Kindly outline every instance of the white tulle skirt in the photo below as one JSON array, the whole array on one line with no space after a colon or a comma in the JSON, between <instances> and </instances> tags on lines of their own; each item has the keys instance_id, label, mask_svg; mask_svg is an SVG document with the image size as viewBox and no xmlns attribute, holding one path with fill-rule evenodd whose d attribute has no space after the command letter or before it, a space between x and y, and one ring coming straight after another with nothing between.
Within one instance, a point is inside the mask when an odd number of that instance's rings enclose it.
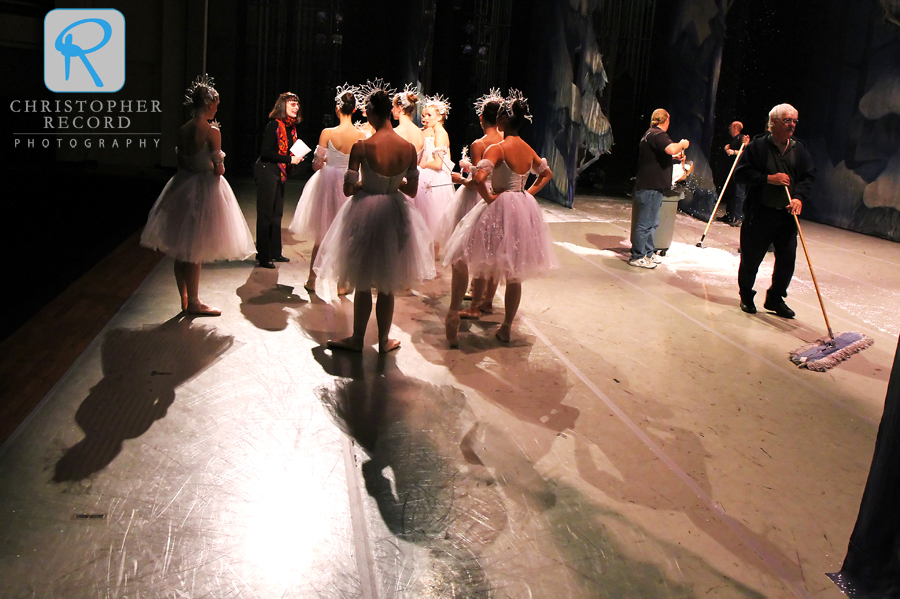
<instances>
[{"instance_id":1,"label":"white tulle skirt","mask_svg":"<svg viewBox=\"0 0 900 599\"><path fill-rule=\"evenodd\" d=\"M340 209L349 198L343 194L343 178L346 168L330 167L326 164L323 168L313 174L306 184L297 205L289 230L297 235L310 237L317 245L321 243Z\"/></svg>"},{"instance_id":2,"label":"white tulle skirt","mask_svg":"<svg viewBox=\"0 0 900 599\"><path fill-rule=\"evenodd\" d=\"M180 169L168 182L149 213L148 221L141 235L141 245L161 252L181 262L200 263L221 260L243 260L256 251L252 236L232 190L226 179L209 172L194 172Z\"/></svg>"},{"instance_id":3,"label":"white tulle skirt","mask_svg":"<svg viewBox=\"0 0 900 599\"><path fill-rule=\"evenodd\" d=\"M450 173L443 170L439 171L427 168L420 168L419 177L418 192L414 199L415 205L423 217L430 232L435 235L438 230L445 211L453 199L454 189Z\"/></svg>"},{"instance_id":4,"label":"white tulle skirt","mask_svg":"<svg viewBox=\"0 0 900 599\"><path fill-rule=\"evenodd\" d=\"M479 277L520 281L538 276L558 266L549 229L543 219L541 211L534 197L523 191L506 191L490 204L481 200L459 223L447 243L444 265L448 266L461 261L467 264L470 277Z\"/></svg>"},{"instance_id":5,"label":"white tulle skirt","mask_svg":"<svg viewBox=\"0 0 900 599\"><path fill-rule=\"evenodd\" d=\"M317 293L334 285L356 289L375 289L384 293L392 293L406 289L424 280L435 277L432 237L420 214L410 205L406 196L399 192L375 195L361 190L342 207L321 244L314 267L317 277Z\"/></svg>"},{"instance_id":6,"label":"white tulle skirt","mask_svg":"<svg viewBox=\"0 0 900 599\"><path fill-rule=\"evenodd\" d=\"M445 246L457 225L465 216L469 212L477 205L481 198L476 190L460 185L453 196L450 203L445 210L435 235L435 239L441 246Z\"/></svg>"}]
</instances>

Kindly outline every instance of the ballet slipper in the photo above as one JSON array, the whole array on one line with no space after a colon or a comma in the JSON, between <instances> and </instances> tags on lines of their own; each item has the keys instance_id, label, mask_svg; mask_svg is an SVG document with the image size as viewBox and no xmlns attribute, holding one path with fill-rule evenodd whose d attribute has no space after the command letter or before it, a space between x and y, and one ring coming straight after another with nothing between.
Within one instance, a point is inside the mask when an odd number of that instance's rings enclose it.
<instances>
[{"instance_id":1,"label":"ballet slipper","mask_svg":"<svg viewBox=\"0 0 900 599\"><path fill-rule=\"evenodd\" d=\"M389 338L385 342L379 341L379 353L384 354L388 353L395 350L399 349L401 344L399 340Z\"/></svg>"},{"instance_id":2,"label":"ballet slipper","mask_svg":"<svg viewBox=\"0 0 900 599\"><path fill-rule=\"evenodd\" d=\"M478 309L481 313L491 315L489 314L493 314L494 310L492 304L482 304Z\"/></svg>"},{"instance_id":3,"label":"ballet slipper","mask_svg":"<svg viewBox=\"0 0 900 599\"><path fill-rule=\"evenodd\" d=\"M309 279L303 286L303 287L307 292L311 293L315 293L315 280L313 279Z\"/></svg>"},{"instance_id":4,"label":"ballet slipper","mask_svg":"<svg viewBox=\"0 0 900 599\"><path fill-rule=\"evenodd\" d=\"M481 311L477 308L471 306L467 309L459 311L459 317L462 319L476 320L480 319Z\"/></svg>"},{"instance_id":5,"label":"ballet slipper","mask_svg":"<svg viewBox=\"0 0 900 599\"><path fill-rule=\"evenodd\" d=\"M325 346L329 349L338 349L347 351L362 352L363 348L363 343L356 340L352 337L347 338L335 341L328 340Z\"/></svg>"},{"instance_id":6,"label":"ballet slipper","mask_svg":"<svg viewBox=\"0 0 900 599\"><path fill-rule=\"evenodd\" d=\"M445 321L445 334L449 344L450 348L458 348L458 333L460 318L460 314L457 312L448 312Z\"/></svg>"},{"instance_id":7,"label":"ballet slipper","mask_svg":"<svg viewBox=\"0 0 900 599\"><path fill-rule=\"evenodd\" d=\"M199 302L194 305L188 304L187 309L186 307L187 314L197 316L221 316L221 310L217 308L208 305L202 302Z\"/></svg>"},{"instance_id":8,"label":"ballet slipper","mask_svg":"<svg viewBox=\"0 0 900 599\"><path fill-rule=\"evenodd\" d=\"M498 330L495 335L497 339L504 343L509 343L511 334L511 326L509 325L503 324Z\"/></svg>"}]
</instances>

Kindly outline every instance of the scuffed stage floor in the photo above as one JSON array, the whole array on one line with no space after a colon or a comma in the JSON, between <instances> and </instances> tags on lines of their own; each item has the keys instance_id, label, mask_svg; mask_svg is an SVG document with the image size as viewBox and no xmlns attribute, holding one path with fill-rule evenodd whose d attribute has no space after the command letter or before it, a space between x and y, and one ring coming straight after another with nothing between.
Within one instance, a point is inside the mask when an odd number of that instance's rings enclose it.
<instances>
[{"instance_id":1,"label":"scuffed stage floor","mask_svg":"<svg viewBox=\"0 0 900 599\"><path fill-rule=\"evenodd\" d=\"M545 205L562 268L542 280L526 281L512 344L503 345L492 336L502 317L502 299L482 322L463 322L459 350L448 350L443 334L450 272L397 300L393 330L403 348L384 357L369 347L361 356L324 349L325 340L349 334L352 299L328 305L303 290L311 244L285 233L291 262L271 272L244 262L203 267L202 298L225 311L221 318L179 318L170 260L162 262L0 453L0 597L410 597L609 597L841 597L824 573L838 570L856 517L897 342L900 245L810 223L804 226L834 329L869 333L877 344L825 374L799 370L786 358L789 351L824 334L823 322L802 253L787 303L798 312L794 321L739 311L735 284L738 230L716 223L701 249L694 247L705 225L679 214L675 241L663 266L651 272L626 265L629 206L623 202L583 198L572 212ZM235 185L240 199L252 198L252 188Z\"/></svg>"}]
</instances>

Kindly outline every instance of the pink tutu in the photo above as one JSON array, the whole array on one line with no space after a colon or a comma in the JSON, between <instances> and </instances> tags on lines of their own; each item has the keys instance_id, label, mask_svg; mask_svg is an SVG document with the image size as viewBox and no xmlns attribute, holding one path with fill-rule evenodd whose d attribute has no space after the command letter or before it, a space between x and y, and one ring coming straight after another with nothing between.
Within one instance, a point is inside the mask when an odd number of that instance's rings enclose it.
<instances>
[{"instance_id":1,"label":"pink tutu","mask_svg":"<svg viewBox=\"0 0 900 599\"><path fill-rule=\"evenodd\" d=\"M467 263L470 277L490 278L520 281L538 276L558 266L553 247L552 237L535 198L525 191L505 191L489 205L482 200L460 221L447 243L444 265L452 265L459 261Z\"/></svg>"},{"instance_id":2,"label":"pink tutu","mask_svg":"<svg viewBox=\"0 0 900 599\"><path fill-rule=\"evenodd\" d=\"M435 235L435 240L443 246L447 243L450 237L453 233L457 225L477 204L482 199L475 189L460 185L457 189L450 203L445 210Z\"/></svg>"},{"instance_id":3,"label":"pink tutu","mask_svg":"<svg viewBox=\"0 0 900 599\"><path fill-rule=\"evenodd\" d=\"M224 177L217 176L209 171L179 170L169 181L151 209L147 223L141 235L141 245L160 251L181 262L200 263L221 260L243 260L256 251L253 239L233 192ZM205 162L210 168L212 164L207 157Z\"/></svg>"}]
</instances>

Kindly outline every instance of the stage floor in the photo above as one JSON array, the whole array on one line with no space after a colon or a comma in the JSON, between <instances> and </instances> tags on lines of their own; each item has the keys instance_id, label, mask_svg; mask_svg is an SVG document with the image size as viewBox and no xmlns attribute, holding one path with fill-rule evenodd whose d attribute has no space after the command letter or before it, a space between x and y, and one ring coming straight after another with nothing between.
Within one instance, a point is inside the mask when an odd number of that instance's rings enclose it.
<instances>
[{"instance_id":1,"label":"stage floor","mask_svg":"<svg viewBox=\"0 0 900 599\"><path fill-rule=\"evenodd\" d=\"M224 310L221 318L180 318L171 260L163 260L0 451L0 594L4 597L379 597L609 597L841 597L824 572L839 571L867 475L898 335L900 245L812 223L803 224L834 329L865 332L876 345L824 374L797 369L787 352L824 334L823 319L801 251L788 304L798 312L794 321L767 314L747 315L738 308L736 282L738 230L715 222L702 248L695 248L705 224L679 214L674 242L662 266L652 271L627 266L630 204L617 200L580 197L572 211L543 203L562 267L545 278L524 282L521 308L508 346L493 338L503 311L499 293L493 316L463 323L459 350L449 350L443 335L450 271L397 300L393 332L403 347L383 357L369 346L361 355L325 350L326 339L349 335L353 297L331 306L304 291L311 243L284 232L289 263L267 271L247 262L204 266L200 297ZM234 186L253 229L253 187L240 181ZM764 295L771 269L770 253L755 288Z\"/></svg>"}]
</instances>

